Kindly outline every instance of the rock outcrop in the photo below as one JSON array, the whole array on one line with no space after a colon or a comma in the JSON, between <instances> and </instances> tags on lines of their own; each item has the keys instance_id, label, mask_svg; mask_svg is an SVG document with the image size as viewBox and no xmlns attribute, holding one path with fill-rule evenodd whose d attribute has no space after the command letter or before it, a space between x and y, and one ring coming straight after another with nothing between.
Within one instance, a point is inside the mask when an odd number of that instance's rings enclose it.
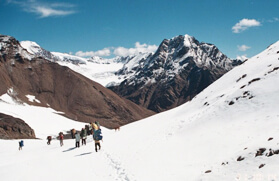
<instances>
[{"instance_id":1,"label":"rock outcrop","mask_svg":"<svg viewBox=\"0 0 279 181\"><path fill-rule=\"evenodd\" d=\"M15 118L11 116L0 113L0 139L35 139L35 133L33 129L21 119Z\"/></svg>"}]
</instances>

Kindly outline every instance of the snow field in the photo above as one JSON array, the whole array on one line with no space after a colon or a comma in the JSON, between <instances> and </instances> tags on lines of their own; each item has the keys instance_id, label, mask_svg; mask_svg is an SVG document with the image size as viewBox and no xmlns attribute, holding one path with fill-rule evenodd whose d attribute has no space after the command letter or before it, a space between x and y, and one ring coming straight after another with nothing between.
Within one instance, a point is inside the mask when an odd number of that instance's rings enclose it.
<instances>
[{"instance_id":1,"label":"snow field","mask_svg":"<svg viewBox=\"0 0 279 181\"><path fill-rule=\"evenodd\" d=\"M1 112L21 118L27 122L35 131L36 135L43 140L26 140L22 151L18 151L18 140L0 140L0 177L7 181L22 180L36 181L41 180L66 180L85 179L129 181L137 180L141 181L156 180L207 180L279 180L279 155L276 154L270 157L265 156L269 149L279 150L279 106L278 87L279 77L277 67L279 67L279 41L265 51L232 70L219 79L195 97L192 101L173 109L122 127L118 131L102 129L104 138L100 152L95 153L92 138L88 137L88 145L74 149L74 140L65 140L65 145L61 148L58 141L54 140L50 146L46 145L46 136L50 134L56 135L60 130L81 129L85 125L65 118L49 108L41 108L25 105L18 105L10 100L8 94L1 96L0 106ZM263 156L254 157L259 148L267 148ZM239 157L245 158L241 161L236 161Z\"/></svg>"}]
</instances>

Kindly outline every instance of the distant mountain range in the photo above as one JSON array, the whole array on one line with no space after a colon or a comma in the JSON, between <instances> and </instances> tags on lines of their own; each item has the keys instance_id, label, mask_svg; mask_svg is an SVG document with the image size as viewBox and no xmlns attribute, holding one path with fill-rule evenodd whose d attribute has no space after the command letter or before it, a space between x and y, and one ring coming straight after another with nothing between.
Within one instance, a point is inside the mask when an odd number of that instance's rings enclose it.
<instances>
[{"instance_id":1,"label":"distant mountain range","mask_svg":"<svg viewBox=\"0 0 279 181\"><path fill-rule=\"evenodd\" d=\"M43 57L51 61L55 61L62 65L67 66L92 80L96 81L109 88L119 95L124 97L138 104L156 112L164 111L180 105L190 100L205 88L235 66L241 64L241 60L231 60L218 49L215 45L201 42L188 35L181 35L170 39L165 39L161 44L155 53L142 53L125 57L117 57L110 59L106 59L98 57L92 57L88 59L83 58L63 53L51 52L46 51L34 42L25 41L21 42L22 46L34 55ZM113 64L117 66L108 72L104 71L97 73L91 68L102 65L107 67ZM72 64L63 63L68 62Z\"/></svg>"}]
</instances>

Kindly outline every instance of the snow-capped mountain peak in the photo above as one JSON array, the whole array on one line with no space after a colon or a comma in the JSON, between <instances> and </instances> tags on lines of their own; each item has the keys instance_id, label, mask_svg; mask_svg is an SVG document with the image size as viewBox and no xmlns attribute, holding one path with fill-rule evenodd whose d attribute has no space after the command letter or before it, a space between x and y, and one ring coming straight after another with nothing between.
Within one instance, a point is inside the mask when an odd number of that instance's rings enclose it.
<instances>
[{"instance_id":1,"label":"snow-capped mountain peak","mask_svg":"<svg viewBox=\"0 0 279 181\"><path fill-rule=\"evenodd\" d=\"M216 68L224 68L228 70L232 69L232 60L231 60L221 52L219 50L215 45L207 43L201 43L192 36L185 34L187 35L180 35L169 40L163 41L161 45L159 45L163 47L158 49L159 58L164 58L165 62L174 63L184 64L191 60L195 62L199 67Z\"/></svg>"},{"instance_id":2,"label":"snow-capped mountain peak","mask_svg":"<svg viewBox=\"0 0 279 181\"><path fill-rule=\"evenodd\" d=\"M21 41L20 43L22 47L26 49L28 52L36 57L42 57L50 61L54 62L58 61L57 57L56 57L50 52L46 50L39 45L35 42L31 41Z\"/></svg>"},{"instance_id":3,"label":"snow-capped mountain peak","mask_svg":"<svg viewBox=\"0 0 279 181\"><path fill-rule=\"evenodd\" d=\"M187 34L184 36L184 45L187 46L191 46L191 45L193 38L193 37Z\"/></svg>"},{"instance_id":4,"label":"snow-capped mountain peak","mask_svg":"<svg viewBox=\"0 0 279 181\"><path fill-rule=\"evenodd\" d=\"M68 62L75 64L86 64L86 61L88 61L84 58L68 54L67 53L53 52L48 51L43 48L35 42L31 41L21 41L20 43L23 48L24 48L30 53L37 57L42 57L50 61L57 62L57 61Z\"/></svg>"},{"instance_id":5,"label":"snow-capped mountain peak","mask_svg":"<svg viewBox=\"0 0 279 181\"><path fill-rule=\"evenodd\" d=\"M200 68L204 67L212 70L215 69L217 70L220 69L228 71L234 67L234 61L230 59L225 55L214 45L206 43L201 43L193 37L186 34L177 36L171 39L167 39L163 40L158 49L154 54L146 54L142 56L139 56L135 59L129 59L133 62L126 62L123 67L117 74L125 74L126 77L130 77L134 79L135 77L134 75L138 75L144 72L152 72L152 76L161 76L163 73L167 79L171 79L177 74L182 71L186 68L190 62L194 63ZM146 79L141 79L137 76L137 81L142 80L146 81ZM146 73L144 73L142 76L146 77ZM127 73L131 75L127 76ZM133 81L128 81L129 82L135 82ZM156 77L152 78L157 79Z\"/></svg>"},{"instance_id":6,"label":"snow-capped mountain peak","mask_svg":"<svg viewBox=\"0 0 279 181\"><path fill-rule=\"evenodd\" d=\"M29 60L31 60L34 56L25 49L20 44L14 37L3 35L0 34L0 54L5 54L12 57L14 56L18 58L20 57L25 58Z\"/></svg>"},{"instance_id":7,"label":"snow-capped mountain peak","mask_svg":"<svg viewBox=\"0 0 279 181\"><path fill-rule=\"evenodd\" d=\"M168 41L177 41L177 39L182 39L182 41L183 39L182 44L187 47L192 47L190 46L194 45L195 38L194 37L187 34L183 35L176 36L170 39L165 39Z\"/></svg>"},{"instance_id":8,"label":"snow-capped mountain peak","mask_svg":"<svg viewBox=\"0 0 279 181\"><path fill-rule=\"evenodd\" d=\"M93 62L99 63L104 60L102 57L96 56L92 56L94 57L90 57L88 60L88 61Z\"/></svg>"},{"instance_id":9,"label":"snow-capped mountain peak","mask_svg":"<svg viewBox=\"0 0 279 181\"><path fill-rule=\"evenodd\" d=\"M23 47L30 53L35 54L39 54L40 51L42 51L42 49L36 42L30 41L21 41L20 43L22 47Z\"/></svg>"},{"instance_id":10,"label":"snow-capped mountain peak","mask_svg":"<svg viewBox=\"0 0 279 181\"><path fill-rule=\"evenodd\" d=\"M206 43L201 43L193 37L188 35L180 35L170 39L164 39L154 54L139 55L134 57L124 64L123 68L116 73L125 80L118 85L114 84L109 85L109 88L121 95L139 104L143 105L156 112L163 111L175 107L192 99L192 98L206 87L237 65L234 60L230 59L220 51L215 45Z\"/></svg>"},{"instance_id":11,"label":"snow-capped mountain peak","mask_svg":"<svg viewBox=\"0 0 279 181\"><path fill-rule=\"evenodd\" d=\"M73 55L71 55L67 53L53 52L51 52L58 61L64 62L68 62L74 64L86 64L87 60L88 59L80 57Z\"/></svg>"}]
</instances>

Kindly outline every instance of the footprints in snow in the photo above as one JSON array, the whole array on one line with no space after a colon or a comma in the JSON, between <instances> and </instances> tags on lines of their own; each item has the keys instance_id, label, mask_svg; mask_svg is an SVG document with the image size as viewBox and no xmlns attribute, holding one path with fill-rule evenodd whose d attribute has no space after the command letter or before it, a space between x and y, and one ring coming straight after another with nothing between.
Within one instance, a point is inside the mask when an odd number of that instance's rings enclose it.
<instances>
[{"instance_id":1,"label":"footprints in snow","mask_svg":"<svg viewBox=\"0 0 279 181\"><path fill-rule=\"evenodd\" d=\"M131 180L127 174L125 169L122 166L120 162L113 158L110 154L106 153L104 153L111 166L116 170L117 176L119 178L115 178L116 181L131 181Z\"/></svg>"},{"instance_id":2,"label":"footprints in snow","mask_svg":"<svg viewBox=\"0 0 279 181\"><path fill-rule=\"evenodd\" d=\"M179 130L179 129L183 128L183 124L185 124L185 120L180 120L178 125L171 125L167 130L167 135L166 133L167 137L166 135L167 138L173 136L175 131L175 130ZM188 121L191 122L191 121L192 120Z\"/></svg>"}]
</instances>

